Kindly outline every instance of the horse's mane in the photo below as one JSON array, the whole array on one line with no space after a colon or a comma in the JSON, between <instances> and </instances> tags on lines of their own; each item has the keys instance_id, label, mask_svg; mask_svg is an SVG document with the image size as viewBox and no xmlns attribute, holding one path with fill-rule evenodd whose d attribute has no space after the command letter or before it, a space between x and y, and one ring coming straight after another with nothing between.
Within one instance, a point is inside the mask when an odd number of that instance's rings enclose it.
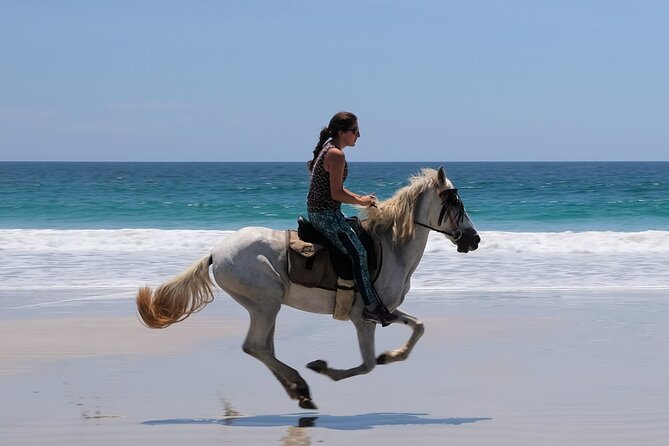
<instances>
[{"instance_id":1,"label":"horse's mane","mask_svg":"<svg viewBox=\"0 0 669 446\"><path fill-rule=\"evenodd\" d=\"M414 207L419 195L430 187L435 185L437 180L437 171L433 169L421 169L420 174L410 177L410 184L398 190L393 197L379 203L377 207L368 207L363 211L367 218L363 223L366 230L370 232L379 233L391 230L394 244L401 244L413 237L415 229L414 214Z\"/></svg>"}]
</instances>

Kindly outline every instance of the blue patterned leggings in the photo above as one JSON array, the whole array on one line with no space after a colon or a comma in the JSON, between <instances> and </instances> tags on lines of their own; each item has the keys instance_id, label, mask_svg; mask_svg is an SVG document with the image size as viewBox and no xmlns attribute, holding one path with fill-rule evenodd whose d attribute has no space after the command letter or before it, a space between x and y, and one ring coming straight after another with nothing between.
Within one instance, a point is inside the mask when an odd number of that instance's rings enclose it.
<instances>
[{"instance_id":1,"label":"blue patterned leggings","mask_svg":"<svg viewBox=\"0 0 669 446\"><path fill-rule=\"evenodd\" d=\"M328 211L310 212L308 214L311 223L317 229L335 246L342 252L349 257L352 263L354 277L366 306L379 302L378 300L369 275L367 260L367 254L357 234L346 221L343 213L338 210L326 210Z\"/></svg>"}]
</instances>

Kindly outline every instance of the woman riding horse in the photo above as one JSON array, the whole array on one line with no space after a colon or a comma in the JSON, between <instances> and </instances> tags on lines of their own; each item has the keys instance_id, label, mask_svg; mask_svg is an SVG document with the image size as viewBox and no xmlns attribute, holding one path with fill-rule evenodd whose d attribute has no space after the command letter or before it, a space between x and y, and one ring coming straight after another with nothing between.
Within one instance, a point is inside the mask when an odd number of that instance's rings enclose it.
<instances>
[{"instance_id":1,"label":"woman riding horse","mask_svg":"<svg viewBox=\"0 0 669 446\"><path fill-rule=\"evenodd\" d=\"M262 227L247 227L226 236L218 246L180 275L164 283L154 292L146 287L139 289L136 301L139 313L144 323L151 328L163 328L183 320L213 301L214 295L212 278L223 291L247 310L250 317L250 325L242 350L263 362L276 377L290 397L299 401L299 406L306 409L316 408L310 394L309 386L297 371L276 357L274 339L277 315L283 305L314 313L332 315L335 304L335 291L305 287L291 282L288 273L287 246L285 232ZM377 235L383 248L383 265L375 284L385 304L400 323L412 329L411 337L402 347L376 355L374 341L375 325L362 320L362 302L355 301L349 318L356 329L362 362L359 366L343 369L330 367L325 360L311 361L307 367L336 381L371 372L377 364L386 364L406 360L424 331L422 322L398 308L409 291L411 276L421 260L431 231L443 234L463 253L477 249L480 239L452 183L447 179L443 167L436 170L426 169L391 198L367 209L366 229Z\"/></svg>"},{"instance_id":2,"label":"woman riding horse","mask_svg":"<svg viewBox=\"0 0 669 446\"><path fill-rule=\"evenodd\" d=\"M378 323L386 326L398 319L392 315L378 297L368 271L367 254L357 234L346 221L346 217L341 210L341 202L366 206L376 206L376 199L373 195L361 196L346 189L343 184L349 174L344 152L345 147L354 147L360 134L357 118L352 112L339 112L332 117L328 126L321 130L319 141L314 150L314 159L307 164L312 174L307 199L307 207L309 218L313 226L323 234L335 247L348 256L352 264L354 277L365 305L362 315L363 322Z\"/></svg>"}]
</instances>

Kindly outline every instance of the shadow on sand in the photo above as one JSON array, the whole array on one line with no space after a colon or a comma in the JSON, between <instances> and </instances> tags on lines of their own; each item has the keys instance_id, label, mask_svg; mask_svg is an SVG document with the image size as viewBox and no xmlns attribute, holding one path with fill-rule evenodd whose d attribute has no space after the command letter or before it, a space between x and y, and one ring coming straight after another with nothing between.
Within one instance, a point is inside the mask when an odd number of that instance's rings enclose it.
<instances>
[{"instance_id":1,"label":"shadow on sand","mask_svg":"<svg viewBox=\"0 0 669 446\"><path fill-rule=\"evenodd\" d=\"M182 425L215 424L244 427L277 427L281 426L308 427L316 427L339 430L360 430L371 429L378 426L407 425L457 425L492 420L492 418L424 418L425 413L370 413L348 416L340 416L324 415L316 416L304 414L267 415L226 417L218 419L208 418L196 418L153 420L146 421L141 424L154 426L169 425Z\"/></svg>"}]
</instances>

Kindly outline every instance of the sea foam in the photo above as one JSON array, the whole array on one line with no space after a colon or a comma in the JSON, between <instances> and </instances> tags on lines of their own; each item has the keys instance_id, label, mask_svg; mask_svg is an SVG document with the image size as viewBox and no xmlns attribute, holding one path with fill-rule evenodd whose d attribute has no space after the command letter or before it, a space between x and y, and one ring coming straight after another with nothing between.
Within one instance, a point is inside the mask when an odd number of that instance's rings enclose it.
<instances>
[{"instance_id":1,"label":"sea foam","mask_svg":"<svg viewBox=\"0 0 669 446\"><path fill-rule=\"evenodd\" d=\"M132 252L190 250L209 250L234 231L193 230L131 229L107 230L62 230L40 229L0 229L0 253L15 252L28 253L105 251L112 252ZM650 230L641 232L588 231L584 232L508 232L490 231L480 233L482 238L481 248L477 253L534 253L557 254L600 254L669 253L669 231ZM432 233L425 252L428 254L450 249L451 245L444 236Z\"/></svg>"},{"instance_id":2,"label":"sea foam","mask_svg":"<svg viewBox=\"0 0 669 446\"><path fill-rule=\"evenodd\" d=\"M438 298L449 298L463 292L493 293L498 291L587 290L622 290L669 289L669 231L617 232L491 232L481 232L482 241L479 250L465 254L456 252L455 246L442 235L431 233L422 261L412 279L412 290L442 290ZM134 229L108 230L56 230L0 229L0 289L3 293L40 291L34 301L50 302L50 290L69 290L84 292L93 299L132 299L137 287L145 285L155 286L179 273L207 253L233 231Z\"/></svg>"}]
</instances>

